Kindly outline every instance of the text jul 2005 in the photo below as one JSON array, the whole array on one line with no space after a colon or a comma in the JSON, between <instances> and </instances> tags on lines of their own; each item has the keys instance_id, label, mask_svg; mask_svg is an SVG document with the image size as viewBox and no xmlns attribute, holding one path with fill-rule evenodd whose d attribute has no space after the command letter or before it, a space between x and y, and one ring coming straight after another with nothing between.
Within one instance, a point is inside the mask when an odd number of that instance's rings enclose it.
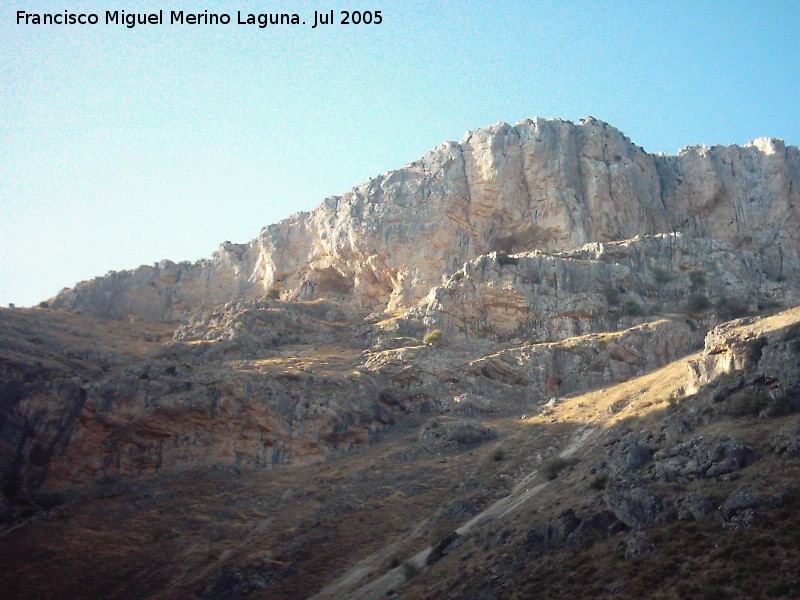
<instances>
[{"instance_id":1,"label":"text jul 2005","mask_svg":"<svg viewBox=\"0 0 800 600\"><path fill-rule=\"evenodd\" d=\"M252 13L237 11L235 20L227 13L214 13L207 10L197 13L182 11L169 11L166 15L164 10L148 13L133 13L122 10L104 12L102 23L106 25L122 25L131 29L137 26L152 25L228 25L232 23L243 25L254 25L262 29L269 26L284 25L305 25L310 24L312 29L322 26L337 25L380 25L383 21L382 11L360 10L350 11L346 10L336 11L314 11L310 19L304 20L299 13ZM16 15L17 25L96 25L101 23L101 17L95 13L78 13L67 10L57 13L38 13L19 10Z\"/></svg>"}]
</instances>

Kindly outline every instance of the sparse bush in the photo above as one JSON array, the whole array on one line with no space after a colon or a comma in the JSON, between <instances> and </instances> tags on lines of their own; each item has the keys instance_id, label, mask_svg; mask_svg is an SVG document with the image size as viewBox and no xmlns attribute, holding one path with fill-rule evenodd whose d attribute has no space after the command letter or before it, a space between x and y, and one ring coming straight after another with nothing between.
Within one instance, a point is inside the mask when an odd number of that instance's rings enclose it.
<instances>
[{"instance_id":1,"label":"sparse bush","mask_svg":"<svg viewBox=\"0 0 800 600\"><path fill-rule=\"evenodd\" d=\"M402 561L401 560L398 555L393 555L390 559L389 564L389 568L392 569L399 567Z\"/></svg>"},{"instance_id":2,"label":"sparse bush","mask_svg":"<svg viewBox=\"0 0 800 600\"><path fill-rule=\"evenodd\" d=\"M406 580L412 579L417 576L421 572L420 568L410 561L405 561L402 566L403 568L403 573Z\"/></svg>"},{"instance_id":3,"label":"sparse bush","mask_svg":"<svg viewBox=\"0 0 800 600\"><path fill-rule=\"evenodd\" d=\"M786 329L782 337L782 342L789 342L795 340L800 339L800 324L796 324Z\"/></svg>"},{"instance_id":4,"label":"sparse bush","mask_svg":"<svg viewBox=\"0 0 800 600\"><path fill-rule=\"evenodd\" d=\"M49 305L47 301L42 301L36 306L41 309L48 309L49 307Z\"/></svg>"},{"instance_id":5,"label":"sparse bush","mask_svg":"<svg viewBox=\"0 0 800 600\"><path fill-rule=\"evenodd\" d=\"M728 398L727 414L735 417L756 416L770 404L770 397L766 392L758 390L747 389L735 393Z\"/></svg>"},{"instance_id":6,"label":"sparse bush","mask_svg":"<svg viewBox=\"0 0 800 600\"><path fill-rule=\"evenodd\" d=\"M510 256L505 252L498 251L497 254L497 260L498 264L502 266L509 265L517 265L519 262L519 258Z\"/></svg>"},{"instance_id":7,"label":"sparse bush","mask_svg":"<svg viewBox=\"0 0 800 600\"><path fill-rule=\"evenodd\" d=\"M556 457L546 462L542 465L541 472L546 476L548 480L553 480L557 478L563 470L573 466L577 461L560 457Z\"/></svg>"},{"instance_id":8,"label":"sparse bush","mask_svg":"<svg viewBox=\"0 0 800 600\"><path fill-rule=\"evenodd\" d=\"M280 289L275 287L272 287L268 290L266 295L268 299L276 300L280 298Z\"/></svg>"},{"instance_id":9,"label":"sparse bush","mask_svg":"<svg viewBox=\"0 0 800 600\"><path fill-rule=\"evenodd\" d=\"M541 283L541 278L537 272L529 271L522 274L520 278L523 283L532 284L537 284L537 285Z\"/></svg>"},{"instance_id":10,"label":"sparse bush","mask_svg":"<svg viewBox=\"0 0 800 600\"><path fill-rule=\"evenodd\" d=\"M497 448L492 454L492 459L497 462L504 460L506 457L505 449L504 451L502 448Z\"/></svg>"},{"instance_id":11,"label":"sparse bush","mask_svg":"<svg viewBox=\"0 0 800 600\"><path fill-rule=\"evenodd\" d=\"M430 534L429 539L431 546L436 546L446 538L451 535L454 531L454 527L451 525L440 525L433 529Z\"/></svg>"},{"instance_id":12,"label":"sparse bush","mask_svg":"<svg viewBox=\"0 0 800 600\"><path fill-rule=\"evenodd\" d=\"M610 285L606 285L603 289L602 293L606 301L609 305L614 306L619 305L620 301L619 293L616 288Z\"/></svg>"},{"instance_id":13,"label":"sparse bush","mask_svg":"<svg viewBox=\"0 0 800 600\"><path fill-rule=\"evenodd\" d=\"M241 330L245 328L245 324L243 322L239 321L237 321L234 326L236 330Z\"/></svg>"},{"instance_id":14,"label":"sparse bush","mask_svg":"<svg viewBox=\"0 0 800 600\"><path fill-rule=\"evenodd\" d=\"M692 290L696 290L706 284L706 278L705 271L701 270L692 270L688 273Z\"/></svg>"},{"instance_id":15,"label":"sparse bush","mask_svg":"<svg viewBox=\"0 0 800 600\"><path fill-rule=\"evenodd\" d=\"M643 316L645 313L643 307L633 300L627 300L624 304L622 308L624 314L630 316Z\"/></svg>"},{"instance_id":16,"label":"sparse bush","mask_svg":"<svg viewBox=\"0 0 800 600\"><path fill-rule=\"evenodd\" d=\"M780 302L774 300L768 299L758 303L758 310L769 310L779 308L783 306Z\"/></svg>"},{"instance_id":17,"label":"sparse bush","mask_svg":"<svg viewBox=\"0 0 800 600\"><path fill-rule=\"evenodd\" d=\"M668 283L674 279L674 277L672 273L665 269L660 267L654 267L652 271L654 279L658 284L663 285Z\"/></svg>"},{"instance_id":18,"label":"sparse bush","mask_svg":"<svg viewBox=\"0 0 800 600\"><path fill-rule=\"evenodd\" d=\"M705 311L710 307L710 301L704 294L692 294L687 297L686 304L687 311L693 314Z\"/></svg>"},{"instance_id":19,"label":"sparse bush","mask_svg":"<svg viewBox=\"0 0 800 600\"><path fill-rule=\"evenodd\" d=\"M800 411L800 390L794 389L773 398L765 389L749 388L734 393L728 398L725 413L731 416L738 417L756 416L779 417L786 416Z\"/></svg>"},{"instance_id":20,"label":"sparse bush","mask_svg":"<svg viewBox=\"0 0 800 600\"><path fill-rule=\"evenodd\" d=\"M443 331L439 329L435 329L425 334L423 338L423 343L431 345L440 346L444 344L445 340L445 335Z\"/></svg>"},{"instance_id":21,"label":"sparse bush","mask_svg":"<svg viewBox=\"0 0 800 600\"><path fill-rule=\"evenodd\" d=\"M773 417L777 417L786 416L798 412L800 409L800 395L796 393L790 394L785 394L769 401L765 411L768 416Z\"/></svg>"},{"instance_id":22,"label":"sparse bush","mask_svg":"<svg viewBox=\"0 0 800 600\"><path fill-rule=\"evenodd\" d=\"M513 252L514 248L520 245L520 241L514 234L509 236L497 238L494 242L493 246L490 251L505 252L503 253Z\"/></svg>"},{"instance_id":23,"label":"sparse bush","mask_svg":"<svg viewBox=\"0 0 800 600\"><path fill-rule=\"evenodd\" d=\"M596 476L592 481L590 485L591 489L596 490L603 490L605 487L608 480L608 474L602 474Z\"/></svg>"},{"instance_id":24,"label":"sparse bush","mask_svg":"<svg viewBox=\"0 0 800 600\"><path fill-rule=\"evenodd\" d=\"M746 304L740 300L723 296L722 295L717 304L717 310L721 318L725 320L735 319L749 314L750 312Z\"/></svg>"}]
</instances>

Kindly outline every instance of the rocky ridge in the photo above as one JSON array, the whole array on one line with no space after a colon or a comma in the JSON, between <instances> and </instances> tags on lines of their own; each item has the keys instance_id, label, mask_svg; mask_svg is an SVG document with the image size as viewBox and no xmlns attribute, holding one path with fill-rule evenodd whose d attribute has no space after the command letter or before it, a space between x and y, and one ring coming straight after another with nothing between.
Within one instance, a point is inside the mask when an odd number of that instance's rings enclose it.
<instances>
[{"instance_id":1,"label":"rocky ridge","mask_svg":"<svg viewBox=\"0 0 800 600\"><path fill-rule=\"evenodd\" d=\"M762 138L744 146L691 146L674 156L648 154L610 125L589 117L577 124L560 120L529 119L512 126L504 123L469 132L460 143L448 142L401 169L381 175L343 195L327 198L315 211L299 213L265 229L251 244L223 244L211 260L176 265L169 261L84 282L63 291L49 302L53 308L84 311L93 316L167 321L179 319L212 304L277 294L284 300L340 299L367 311L394 311L414 306L446 274L459 270L464 264L490 252L569 251L591 242L610 242L645 235L679 232L685 237L713 239L759 254L762 271L775 280L798 277L800 240L800 152L778 139Z\"/></svg>"}]
</instances>

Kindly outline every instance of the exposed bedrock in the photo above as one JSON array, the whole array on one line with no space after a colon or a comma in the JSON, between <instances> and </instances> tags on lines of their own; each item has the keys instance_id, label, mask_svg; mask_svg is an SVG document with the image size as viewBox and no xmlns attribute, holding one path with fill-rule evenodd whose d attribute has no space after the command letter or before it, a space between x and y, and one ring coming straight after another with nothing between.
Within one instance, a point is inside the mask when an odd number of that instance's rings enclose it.
<instances>
[{"instance_id":1,"label":"exposed bedrock","mask_svg":"<svg viewBox=\"0 0 800 600\"><path fill-rule=\"evenodd\" d=\"M152 320L180 319L201 306L272 293L291 300L346 299L357 309L390 311L414 305L446 274L479 256L496 251L511 253L536 250L565 251L589 242L608 242L648 234L680 232L688 238L705 237L760 254L762 271L774 279L797 275L800 232L799 204L800 159L797 148L766 137L743 146L690 146L674 156L648 154L610 125L589 117L577 124L561 120L528 119L513 126L503 123L468 133L460 143L446 142L405 167L379 176L342 195L327 198L316 210L297 214L266 228L249 244L224 244L211 259L192 264L161 263L80 283L51 300L53 308L80 309L91 315Z\"/></svg>"}]
</instances>

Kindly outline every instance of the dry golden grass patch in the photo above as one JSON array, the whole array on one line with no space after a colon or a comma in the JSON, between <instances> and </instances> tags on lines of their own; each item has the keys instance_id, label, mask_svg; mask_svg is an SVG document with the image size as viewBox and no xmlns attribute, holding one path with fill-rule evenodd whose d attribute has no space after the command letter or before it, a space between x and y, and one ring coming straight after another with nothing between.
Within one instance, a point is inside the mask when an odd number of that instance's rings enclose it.
<instances>
[{"instance_id":1,"label":"dry golden grass patch","mask_svg":"<svg viewBox=\"0 0 800 600\"><path fill-rule=\"evenodd\" d=\"M288 345L275 350L276 355L260 359L235 362L238 369L272 375L303 372L311 372L329 376L340 376L354 369L360 362L362 355L362 350L339 344L318 345Z\"/></svg>"}]
</instances>

